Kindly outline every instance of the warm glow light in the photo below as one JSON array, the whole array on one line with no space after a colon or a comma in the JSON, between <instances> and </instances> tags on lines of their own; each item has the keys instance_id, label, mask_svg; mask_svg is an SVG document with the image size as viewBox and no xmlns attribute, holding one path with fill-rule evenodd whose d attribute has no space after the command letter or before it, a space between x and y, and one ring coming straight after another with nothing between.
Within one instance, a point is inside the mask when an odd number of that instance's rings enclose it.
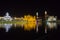
<instances>
[{"instance_id":1,"label":"warm glow light","mask_svg":"<svg viewBox=\"0 0 60 40\"><path fill-rule=\"evenodd\" d=\"M26 15L23 17L19 18L15 18L16 20L20 20L15 23L19 25L21 26L22 24L24 26L24 30L28 30L28 31L32 29L35 29L36 27L36 16Z\"/></svg>"},{"instance_id":2,"label":"warm glow light","mask_svg":"<svg viewBox=\"0 0 60 40\"><path fill-rule=\"evenodd\" d=\"M26 16L24 16L24 20L27 20L27 22L28 23L24 24L24 29L27 30L35 29L36 25L36 17L34 16L35 17L28 15Z\"/></svg>"},{"instance_id":3,"label":"warm glow light","mask_svg":"<svg viewBox=\"0 0 60 40\"><path fill-rule=\"evenodd\" d=\"M16 23L22 25L23 23L24 29L24 30L28 30L29 31L33 29L36 29L36 24L37 26L36 21L36 16L26 15L21 19L26 21L21 21ZM42 20L41 22L39 19L38 25L41 25Z\"/></svg>"},{"instance_id":4,"label":"warm glow light","mask_svg":"<svg viewBox=\"0 0 60 40\"><path fill-rule=\"evenodd\" d=\"M3 24L5 23L9 23L12 22L10 23L15 24L15 27L21 27L23 28L24 27L24 30L28 30L29 31L33 29L36 29L36 24L37 26L36 21L36 16L26 15L23 17L18 18L20 17L16 18L18 17L14 17L14 20L12 21L7 21L9 22L4 21ZM40 24L42 23L37 23ZM1 21L1 23L2 23L2 22ZM23 27L22 27L22 26L23 26Z\"/></svg>"}]
</instances>

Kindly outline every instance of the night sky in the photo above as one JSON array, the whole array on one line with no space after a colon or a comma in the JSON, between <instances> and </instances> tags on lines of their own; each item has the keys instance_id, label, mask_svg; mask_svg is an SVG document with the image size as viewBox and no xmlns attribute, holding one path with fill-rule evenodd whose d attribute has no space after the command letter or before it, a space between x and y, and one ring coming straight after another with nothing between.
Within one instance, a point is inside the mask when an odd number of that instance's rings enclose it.
<instances>
[{"instance_id":1,"label":"night sky","mask_svg":"<svg viewBox=\"0 0 60 40\"><path fill-rule=\"evenodd\" d=\"M10 1L8 0L8 1L0 1L0 16L4 16L6 12L9 12L12 17L14 16L20 17L26 15L30 14L30 15L35 15L36 12L38 12L40 17L41 16L42 17L44 15L44 12L46 10L48 12L49 15L55 15L55 16L58 16L58 18L60 18L60 15L59 14L60 14L60 5L59 5L60 3L59 1L53 0L53 1L49 1L49 0L46 1L47 0L43 1L43 0L20 0L20 1L17 0L17 1L14 0L14 1ZM49 34L47 34L47 36L45 34L42 34L42 35L39 33L36 34L32 31L32 33L29 33L30 34L26 33L23 35L24 32L23 33L20 33L19 32L14 34L14 33L10 33L8 34L8 33L5 33L5 34L4 33L2 34L2 33L0 33L0 38L2 38L2 39L7 39L8 38L8 40L10 39L15 39L17 37L17 40L19 38L20 39L21 38L22 39L23 38L24 39L24 37L26 38L27 35L27 38L32 39L32 38L38 38L36 40L38 40L40 39L43 40L43 39L46 40L46 39L49 38L48 40L51 39L52 40L53 38L58 39L60 35L59 34L60 34L60 29L59 28L60 28L60 26L59 26L58 30L55 30L54 32L51 32ZM45 35L45 36L42 37L42 35ZM45 39L45 36L48 37ZM10 37L10 36L12 36ZM40 32L41 32L41 31ZM19 36L19 37L18 37ZM22 37L21 36L22 36ZM23 37L24 36L24 37ZM58 38L57 38L58 37Z\"/></svg>"},{"instance_id":2,"label":"night sky","mask_svg":"<svg viewBox=\"0 0 60 40\"><path fill-rule=\"evenodd\" d=\"M48 1L44 0L46 1L40 0L21 0L19 1L0 1L0 16L6 15L4 14L7 12L9 12L11 16L14 16L21 17L21 16L30 14L31 15L35 15L36 12L39 12L39 15L43 15L45 10L47 10L49 15L55 15L60 16L58 15L60 12L60 7L59 2L54 0L55 1Z\"/></svg>"}]
</instances>

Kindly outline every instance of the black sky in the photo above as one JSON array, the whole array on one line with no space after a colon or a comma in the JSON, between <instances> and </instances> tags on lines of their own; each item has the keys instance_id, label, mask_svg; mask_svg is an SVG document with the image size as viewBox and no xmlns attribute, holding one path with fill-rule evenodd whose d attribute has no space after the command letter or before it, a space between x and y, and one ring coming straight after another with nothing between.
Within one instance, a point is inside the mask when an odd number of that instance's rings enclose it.
<instances>
[{"instance_id":1,"label":"black sky","mask_svg":"<svg viewBox=\"0 0 60 40\"><path fill-rule=\"evenodd\" d=\"M49 15L56 15L60 16L58 15L60 12L60 8L59 1L54 1L56 0L52 1L46 0L48 1L44 0L46 1L40 0L25 0L15 1L11 1L7 0L9 1L0 1L0 16L2 16L7 12L9 12L11 16L22 16L26 14L27 16L28 13L32 15L36 15L34 14L38 11L40 16L41 15L43 14L45 10L47 10Z\"/></svg>"}]
</instances>

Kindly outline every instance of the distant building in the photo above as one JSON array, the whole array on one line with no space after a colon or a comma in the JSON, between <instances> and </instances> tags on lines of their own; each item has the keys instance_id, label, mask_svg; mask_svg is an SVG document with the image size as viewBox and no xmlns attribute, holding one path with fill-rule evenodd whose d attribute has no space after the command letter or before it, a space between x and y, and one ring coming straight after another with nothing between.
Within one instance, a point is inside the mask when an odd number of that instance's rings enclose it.
<instances>
[{"instance_id":1,"label":"distant building","mask_svg":"<svg viewBox=\"0 0 60 40\"><path fill-rule=\"evenodd\" d=\"M55 16L49 16L47 13L47 11L45 11L45 20L50 21L56 21L57 20L57 16L53 17Z\"/></svg>"},{"instance_id":2,"label":"distant building","mask_svg":"<svg viewBox=\"0 0 60 40\"><path fill-rule=\"evenodd\" d=\"M4 15L3 20L8 21L12 21L12 17L8 15L10 14L7 12L5 16Z\"/></svg>"},{"instance_id":3,"label":"distant building","mask_svg":"<svg viewBox=\"0 0 60 40\"><path fill-rule=\"evenodd\" d=\"M49 16L47 21L56 21L57 20L56 17L52 16Z\"/></svg>"},{"instance_id":4,"label":"distant building","mask_svg":"<svg viewBox=\"0 0 60 40\"><path fill-rule=\"evenodd\" d=\"M47 11L45 11L45 20L47 20L47 19L49 15L48 16Z\"/></svg>"}]
</instances>

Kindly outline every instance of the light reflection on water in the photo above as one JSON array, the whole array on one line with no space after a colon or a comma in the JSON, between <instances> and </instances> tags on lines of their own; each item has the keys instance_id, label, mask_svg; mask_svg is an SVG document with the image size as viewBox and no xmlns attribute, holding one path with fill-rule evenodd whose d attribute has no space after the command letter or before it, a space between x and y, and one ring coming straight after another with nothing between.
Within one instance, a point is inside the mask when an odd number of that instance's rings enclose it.
<instances>
[{"instance_id":1,"label":"light reflection on water","mask_svg":"<svg viewBox=\"0 0 60 40\"><path fill-rule=\"evenodd\" d=\"M4 32L8 32L10 28L15 27L16 28L17 27L21 28L19 27L23 28L23 26L25 30L26 30L30 29L29 30L33 29L33 27L31 28L28 27L28 25L24 26L25 25L13 24L0 24L0 28L4 28L6 31Z\"/></svg>"},{"instance_id":2,"label":"light reflection on water","mask_svg":"<svg viewBox=\"0 0 60 40\"><path fill-rule=\"evenodd\" d=\"M51 22L53 21L49 22L51 21L47 21L45 27L45 32L46 34L48 30L52 30L51 31L54 29L57 29L57 22Z\"/></svg>"},{"instance_id":3,"label":"light reflection on water","mask_svg":"<svg viewBox=\"0 0 60 40\"><path fill-rule=\"evenodd\" d=\"M6 30L7 33L12 26L12 24L4 24L3 26Z\"/></svg>"},{"instance_id":4,"label":"light reflection on water","mask_svg":"<svg viewBox=\"0 0 60 40\"><path fill-rule=\"evenodd\" d=\"M9 32L10 28L12 28L13 26L14 25L14 27L23 27L22 28L24 27L25 30L31 31L29 30L34 29L34 27L32 26L25 25L25 27L24 25L14 24L0 24L0 28L5 28L6 31L4 32ZM47 28L54 29L52 28L57 28L57 23L55 22L47 22L46 24L48 25L45 25L49 27ZM35 25L35 28L36 30L37 26L37 25ZM39 24L38 26L40 26Z\"/></svg>"},{"instance_id":5,"label":"light reflection on water","mask_svg":"<svg viewBox=\"0 0 60 40\"><path fill-rule=\"evenodd\" d=\"M57 23L55 22L47 22L48 29L49 27L50 29L53 28L57 28Z\"/></svg>"},{"instance_id":6,"label":"light reflection on water","mask_svg":"<svg viewBox=\"0 0 60 40\"><path fill-rule=\"evenodd\" d=\"M12 26L12 24L0 24L0 28L5 28L5 29L7 33Z\"/></svg>"}]
</instances>

